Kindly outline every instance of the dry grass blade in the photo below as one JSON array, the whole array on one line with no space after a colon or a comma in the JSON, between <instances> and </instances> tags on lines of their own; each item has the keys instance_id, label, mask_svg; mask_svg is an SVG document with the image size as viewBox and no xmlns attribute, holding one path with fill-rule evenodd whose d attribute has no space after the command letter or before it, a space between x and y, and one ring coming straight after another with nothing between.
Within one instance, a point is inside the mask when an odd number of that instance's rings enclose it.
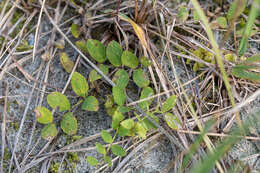
<instances>
[{"instance_id":1,"label":"dry grass blade","mask_svg":"<svg viewBox=\"0 0 260 173\"><path fill-rule=\"evenodd\" d=\"M7 111L8 97L9 86L7 82L6 86L4 106L3 117L1 126L1 130L2 134L1 133L2 139L1 144L2 142L1 151L1 160L0 165L1 163L0 172L3 172L3 166L5 151L5 145L6 141L5 143L6 129L6 115Z\"/></svg>"},{"instance_id":2,"label":"dry grass blade","mask_svg":"<svg viewBox=\"0 0 260 173\"><path fill-rule=\"evenodd\" d=\"M148 45L145 37L145 34L142 28L132 20L126 16L122 14L119 14L119 18L130 23L132 26L136 34L140 40L143 47L147 49L148 49Z\"/></svg>"},{"instance_id":3,"label":"dry grass blade","mask_svg":"<svg viewBox=\"0 0 260 173\"><path fill-rule=\"evenodd\" d=\"M9 53L6 58L7 61L5 66L1 72L0 75L0 81L1 81L4 75L4 74L8 68L8 67L11 62L11 58L9 57L12 57L14 52L15 52L17 47L18 47L22 40L22 35L25 29L31 21L35 15L36 13L36 11L34 11L27 19L25 22L25 25L24 23L23 27L19 33L19 35L17 35L18 40L16 44Z\"/></svg>"},{"instance_id":4,"label":"dry grass blade","mask_svg":"<svg viewBox=\"0 0 260 173\"><path fill-rule=\"evenodd\" d=\"M17 146L19 142L19 140L23 127L27 114L28 110L29 110L29 106L31 103L32 98L35 88L37 84L36 82L35 82L28 98L28 100L25 108L24 111L20 124L20 126L14 141L13 149L11 159L10 158L9 170L8 172L10 173L12 169L12 166L14 157L17 147ZM36 79L38 80L41 71L40 69L37 75L37 78ZM20 170L20 168L17 169Z\"/></svg>"},{"instance_id":5,"label":"dry grass blade","mask_svg":"<svg viewBox=\"0 0 260 173\"><path fill-rule=\"evenodd\" d=\"M205 135L209 136L218 137L231 137L230 135L221 133L206 133ZM237 136L237 138L243 138L247 140L260 141L260 137L246 136ZM202 133L198 131L180 130L182 129L178 130L177 131L181 133L194 134L199 135Z\"/></svg>"},{"instance_id":6,"label":"dry grass blade","mask_svg":"<svg viewBox=\"0 0 260 173\"><path fill-rule=\"evenodd\" d=\"M6 25L6 22L8 19L12 14L15 10L16 8L17 3L18 5L19 0L16 0L14 3L14 4L11 9L9 9L7 13L6 13L4 17L3 15L4 13L6 8L9 3L9 0L7 1L6 2L2 12L1 11L0 29L1 27L0 32L1 34L2 30L4 30L5 27L2 26Z\"/></svg>"},{"instance_id":7,"label":"dry grass blade","mask_svg":"<svg viewBox=\"0 0 260 173\"><path fill-rule=\"evenodd\" d=\"M33 61L34 61L36 53L36 51L39 39L38 41L39 36L40 26L43 10L43 9L45 5L46 0L43 0L43 1L40 12L37 24L35 35L35 37L33 49L33 56L32 54L33 58L32 56Z\"/></svg>"},{"instance_id":8,"label":"dry grass blade","mask_svg":"<svg viewBox=\"0 0 260 173\"><path fill-rule=\"evenodd\" d=\"M196 113L196 112L193 107L191 101L188 96L184 89L183 85L180 81L179 77L177 75L176 69L174 63L173 64L172 60L173 59L170 54L171 61L171 65L176 79L179 86L180 86L182 91L183 91L184 95L184 97L188 105L191 112L191 115L194 119L196 123L196 124L201 132L203 131L203 126ZM213 152L214 149L212 148L215 147L211 145L213 145L211 141L208 136L203 136L203 140L205 141L206 145L211 152ZM219 162L216 163L218 168L221 173L225 172L224 171Z\"/></svg>"}]
</instances>

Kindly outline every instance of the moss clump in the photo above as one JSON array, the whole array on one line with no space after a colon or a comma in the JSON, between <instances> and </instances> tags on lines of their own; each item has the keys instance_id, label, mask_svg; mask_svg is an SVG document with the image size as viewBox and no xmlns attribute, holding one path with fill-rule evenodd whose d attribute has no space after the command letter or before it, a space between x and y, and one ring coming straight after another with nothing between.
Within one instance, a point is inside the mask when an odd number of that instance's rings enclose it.
<instances>
[{"instance_id":1,"label":"moss clump","mask_svg":"<svg viewBox=\"0 0 260 173\"><path fill-rule=\"evenodd\" d=\"M194 55L201 59L205 61L205 62L212 63L213 63L214 65L215 61L214 57L212 53L204 49L200 48L199 48L196 50L191 51ZM205 65L201 63L195 62L193 66L193 71L196 72L201 68L205 66ZM190 62L190 60L186 60L188 61L185 63L189 64Z\"/></svg>"},{"instance_id":2,"label":"moss clump","mask_svg":"<svg viewBox=\"0 0 260 173\"><path fill-rule=\"evenodd\" d=\"M60 165L58 162L55 161L51 163L49 170L50 173L58 173L58 172Z\"/></svg>"}]
</instances>

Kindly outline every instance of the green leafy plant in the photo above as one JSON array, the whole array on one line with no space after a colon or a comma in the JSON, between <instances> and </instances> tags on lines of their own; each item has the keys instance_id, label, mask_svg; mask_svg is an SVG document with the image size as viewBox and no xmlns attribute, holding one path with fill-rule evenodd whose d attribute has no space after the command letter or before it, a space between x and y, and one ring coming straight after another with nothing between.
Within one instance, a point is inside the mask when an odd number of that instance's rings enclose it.
<instances>
[{"instance_id":1,"label":"green leafy plant","mask_svg":"<svg viewBox=\"0 0 260 173\"><path fill-rule=\"evenodd\" d=\"M112 41L106 46L98 40L90 39L86 40L80 40L76 42L76 46L95 61L102 73L112 75L112 80L115 84L112 88L110 94L106 96L105 107L107 112L112 118L112 132L102 130L101 135L104 144L100 143L96 143L96 151L103 156L103 161L112 167L111 154L118 156L124 156L128 153L124 148L114 143L117 136L124 137L128 136L141 138L145 139L147 131L157 128L147 118L139 115L134 107L126 106L127 94L129 83L134 83L140 91L138 106L157 123L159 122L157 115L163 115L164 120L171 129L178 129L181 125L180 119L171 112L177 101L177 96L173 95L168 98L160 105L156 105L155 110L150 110L153 100L154 90L150 86L150 77L147 73L147 68L153 63L145 57L137 58L136 55L129 50L123 50L120 44L116 41ZM75 135L77 132L77 119L72 113L71 109L75 106L81 105L81 109L85 111L98 111L99 107L99 103L97 98L90 95L89 88L92 89L102 77L98 72L98 69L91 70L87 79L78 72L73 73L71 81L71 85L74 92L79 100L75 105L71 105L66 96L58 92L53 92L47 96L47 101L50 107L62 113L61 127L62 131L68 135ZM226 60L233 63L237 63L237 56L223 53L219 48L216 42L208 21L196 0L192 0L195 10L192 10L196 21L200 19L204 25L214 52L216 53L216 59L212 53L205 49L200 48L192 52L194 54L202 60L209 63L215 64L215 60L217 61L225 83L231 103L234 107L235 102L232 96L230 86L223 62L222 52ZM252 57L245 61L236 65L231 69L234 76L255 81L259 81L259 76L255 62L259 62L259 58ZM42 137L49 140L57 135L57 130L53 121L54 117L49 109L39 106L36 110L36 118L39 123L46 124L42 131ZM244 6L239 7L241 1L235 0L228 12L227 17L223 16L217 17L215 20L220 28L228 29L229 25L243 12ZM247 41L250 34L256 17L257 17L256 8L252 7L249 17L249 21L245 25L239 48L239 54L243 55L247 47ZM208 158L207 164L202 165L196 172L208 171L226 151L226 149L234 144L234 140L226 143L217 149L218 153L211 153ZM142 29L129 18L123 14L119 14L120 18L130 23L134 29L143 46L147 49L147 44L142 34ZM72 72L74 64L65 53L61 53L60 59L62 66L68 73ZM178 17L179 21L184 22L189 18L189 9L181 5L178 11ZM80 27L73 23L71 27L71 32L74 37L78 38L80 34ZM200 143L203 139L208 145L205 135L207 130L203 131L202 127L198 126L202 132L202 137L196 141L193 153ZM93 166L97 166L102 162L91 156L87 156L86 161ZM192 66L195 72L205 65L197 62ZM124 115L130 112L131 117ZM113 68L113 72L109 73L109 71ZM192 117L197 121L198 117ZM184 162L185 167L188 162ZM259 3L255 0L254 3Z\"/></svg>"},{"instance_id":2,"label":"green leafy plant","mask_svg":"<svg viewBox=\"0 0 260 173\"><path fill-rule=\"evenodd\" d=\"M73 135L76 134L77 128L77 121L76 119L71 112L69 112L65 114L62 119L61 124L61 128L63 131L65 133L69 135Z\"/></svg>"},{"instance_id":3,"label":"green leafy plant","mask_svg":"<svg viewBox=\"0 0 260 173\"><path fill-rule=\"evenodd\" d=\"M260 82L260 75L259 71L256 70L260 68L258 64L257 66L257 63L260 62L260 54L247 58L245 61L241 62L243 63L238 64L232 68L232 74L237 77L239 78L246 79L256 82Z\"/></svg>"},{"instance_id":4,"label":"green leafy plant","mask_svg":"<svg viewBox=\"0 0 260 173\"><path fill-rule=\"evenodd\" d=\"M114 131L112 136L109 132L102 130L101 135L103 142L110 145L104 145L100 143L96 143L97 152L103 155L103 161L112 167L112 161L110 153L117 156L125 156L128 152L119 145L113 144L117 136L125 137L126 136L134 136L145 139L147 131L157 128L146 118L140 117L136 112L135 108L125 105L127 96L127 87L131 80L142 90L140 96L140 103L138 103L141 109L147 113L155 122L159 122L157 115L160 114L164 114L164 119L171 129L177 129L180 125L180 120L170 112L175 105L178 98L174 95L165 100L161 107L158 105L156 110L150 112L150 107L153 102L152 96L154 95L154 91L150 86L149 88L150 82L149 77L146 73L146 68L152 64L146 57L141 57L140 60L130 51L124 51L118 42L114 41L110 42L107 47L97 40L90 39L86 41L82 40L76 42L76 46L84 52L89 54L98 64L99 69L105 74L108 74L111 66L117 69L112 78L115 84L111 90L111 95L106 96L105 107L107 112L112 118L112 122L111 126ZM94 87L98 80L102 78L100 74L98 74L96 70L91 70L87 79L78 72L73 72L71 80L71 86L74 92L78 97L78 101L75 105L71 105L67 97L63 94L59 92L50 93L47 97L47 102L52 109L58 111L63 114L60 124L61 130L66 134L70 136L77 136L78 121L71 109L80 105L81 109L85 111L98 111L99 107L99 103L98 99L89 93L89 88ZM36 110L38 123L45 124L47 125L42 129L42 137L48 140L53 139L57 134L56 124L53 122L54 116L51 111L44 107L38 107ZM66 71L70 73L73 68L74 64L65 53L62 53L60 58L63 66ZM90 165L95 166L99 165L100 163L97 159L89 155L86 160ZM127 118L124 114L129 112L132 111L136 119L132 118ZM71 31L75 32L75 26L73 26ZM78 34L74 33L75 37Z\"/></svg>"},{"instance_id":5,"label":"green leafy plant","mask_svg":"<svg viewBox=\"0 0 260 173\"><path fill-rule=\"evenodd\" d=\"M74 23L72 24L70 30L71 28L71 32L73 36L73 37L78 38L80 34L79 27L80 26Z\"/></svg>"},{"instance_id":6,"label":"green leafy plant","mask_svg":"<svg viewBox=\"0 0 260 173\"><path fill-rule=\"evenodd\" d=\"M60 124L62 131L68 135L75 135L77 131L78 126L76 117L72 114L71 109L71 105L67 97L63 94L59 92L51 92L47 97L47 101L49 105L52 109L56 109L62 112L66 111L63 116L61 121ZM81 105L82 110L93 111L97 111L99 106L98 100L93 96L88 96L88 91L89 87L87 82L84 76L77 72L74 72L72 76L71 82L72 88L76 95L80 96L80 101L77 103L82 103L83 101L82 107ZM42 130L41 134L44 139L50 140L54 138L57 134L58 132L54 123L53 122L53 116L50 110L45 107L38 107L35 109L36 117L37 121L42 124L46 124Z\"/></svg>"},{"instance_id":7,"label":"green leafy plant","mask_svg":"<svg viewBox=\"0 0 260 173\"><path fill-rule=\"evenodd\" d=\"M104 62L106 59L106 50L104 46L100 41L91 39L88 39L87 42L87 49L89 53L93 59L100 63Z\"/></svg>"},{"instance_id":8,"label":"green leafy plant","mask_svg":"<svg viewBox=\"0 0 260 173\"><path fill-rule=\"evenodd\" d=\"M108 45L106 49L106 54L110 63L116 67L117 67L121 66L122 62L121 63L121 58L123 51L119 43L115 41L111 41Z\"/></svg>"},{"instance_id":9,"label":"green leafy plant","mask_svg":"<svg viewBox=\"0 0 260 173\"><path fill-rule=\"evenodd\" d=\"M117 156L125 156L126 152L123 148L118 145L113 145L114 140L117 135L122 137L125 136L137 136L141 138L146 138L146 134L148 130L157 128L146 118L141 118L135 113L137 120L137 122L130 118L125 119L124 113L128 112L131 110L136 111L133 108L125 106L126 98L126 89L132 76L133 82L140 88L142 88L140 99L147 99L149 100L141 101L139 104L142 109L157 122L158 122L158 118L155 114L166 113L165 119L166 123L172 128L177 130L180 125L180 121L174 115L169 112L175 105L177 100L177 96L172 96L165 101L162 106L161 110L157 110L154 112L149 112L149 107L152 103L152 99L148 99L154 94L153 89L149 87L150 82L148 76L145 72L145 68L151 65L151 62L145 57L141 57L140 61L143 67L141 68L137 57L129 51L125 51L121 48L119 43L113 41L108 44L106 51L106 55L108 59L112 66L119 68L113 76L112 80L116 85L112 87L112 94L108 96L105 105L107 112L112 118L112 127L115 131L114 136L113 136L108 132L102 129L101 136L105 143L112 144L107 146L97 143L96 148L98 152L103 155L103 161L109 165L112 166L111 158L106 154L110 151ZM92 70L90 74L89 80L92 82L100 79L97 73ZM93 165L93 158L88 156L87 161L88 163L95 166L100 163L96 163L96 158ZM134 69L132 75L127 72L128 68ZM100 70L107 73L107 71L103 70L100 65ZM95 59L93 54L90 54L93 59ZM100 42L92 41L100 44ZM106 61L101 62L106 64ZM98 47L105 47L100 45ZM104 49L102 48L102 52Z\"/></svg>"},{"instance_id":10,"label":"green leafy plant","mask_svg":"<svg viewBox=\"0 0 260 173\"><path fill-rule=\"evenodd\" d=\"M128 51L124 51L121 57L122 63L124 65L133 69L135 69L138 65L138 60L137 58L132 52Z\"/></svg>"},{"instance_id":11,"label":"green leafy plant","mask_svg":"<svg viewBox=\"0 0 260 173\"><path fill-rule=\"evenodd\" d=\"M260 14L259 5L260 7L260 1L258 0L253 0L253 2L251 6L251 8L247 21L246 25L244 29L242 38L239 45L238 51L239 55L244 55L245 52L248 46L248 39L251 33L253 26L254 23L256 19Z\"/></svg>"},{"instance_id":12,"label":"green leafy plant","mask_svg":"<svg viewBox=\"0 0 260 173\"><path fill-rule=\"evenodd\" d=\"M60 61L62 65L66 72L71 73L72 70L74 66L74 62L70 60L67 54L63 52L60 54Z\"/></svg>"}]
</instances>

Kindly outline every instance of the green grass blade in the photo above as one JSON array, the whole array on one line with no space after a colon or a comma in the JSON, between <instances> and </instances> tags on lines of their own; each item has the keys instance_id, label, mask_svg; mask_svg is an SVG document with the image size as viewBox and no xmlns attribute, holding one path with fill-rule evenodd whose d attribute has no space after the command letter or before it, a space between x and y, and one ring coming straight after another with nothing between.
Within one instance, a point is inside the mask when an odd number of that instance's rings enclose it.
<instances>
[{"instance_id":1,"label":"green grass blade","mask_svg":"<svg viewBox=\"0 0 260 173\"><path fill-rule=\"evenodd\" d=\"M184 157L182 167L182 171L187 166L191 159L194 154L200 146L200 145L203 140L203 138L213 124L213 120L211 120L207 122L202 132L201 133L190 147L190 148L188 152Z\"/></svg>"},{"instance_id":2,"label":"green grass blade","mask_svg":"<svg viewBox=\"0 0 260 173\"><path fill-rule=\"evenodd\" d=\"M233 129L231 134L230 137L226 138L222 143L217 146L214 153L209 153L205 159L197 165L193 166L195 167L191 169L191 173L206 173L210 172L215 165L217 161L223 157L232 147L236 143L241 139L241 135L240 137L241 132L240 128L236 127L237 128ZM243 127L245 133L248 133L249 131L249 127L251 127L256 124L255 123L260 121L260 112L259 110L252 115L250 115L248 119L244 122Z\"/></svg>"},{"instance_id":3,"label":"green grass blade","mask_svg":"<svg viewBox=\"0 0 260 173\"><path fill-rule=\"evenodd\" d=\"M248 71L248 70L256 68L255 66L240 65L236 65L236 66L232 68L232 74L237 77L239 78L246 79L254 81L260 81L260 73L252 72L253 71Z\"/></svg>"},{"instance_id":4,"label":"green grass blade","mask_svg":"<svg viewBox=\"0 0 260 173\"><path fill-rule=\"evenodd\" d=\"M229 9L227 14L227 18L229 22L237 18L244 10L245 9L247 0L235 0L231 5Z\"/></svg>"},{"instance_id":5,"label":"green grass blade","mask_svg":"<svg viewBox=\"0 0 260 173\"><path fill-rule=\"evenodd\" d=\"M220 47L223 47L224 43L233 35L231 33L234 31L235 27L235 23L237 20L237 19L241 14L244 10L246 6L247 0L235 0L231 5L228 11L227 16L229 26L227 27L227 31L225 33Z\"/></svg>"},{"instance_id":6,"label":"green grass blade","mask_svg":"<svg viewBox=\"0 0 260 173\"><path fill-rule=\"evenodd\" d=\"M258 54L253 56L252 56L246 59L243 63L247 65L254 65L254 63L260 62L260 54Z\"/></svg>"},{"instance_id":7,"label":"green grass blade","mask_svg":"<svg viewBox=\"0 0 260 173\"><path fill-rule=\"evenodd\" d=\"M260 0L254 0L251 6L251 7L247 21L245 28L243 32L243 35L239 45L238 52L238 53L240 56L244 54L245 53L248 46L248 37L250 36L253 26L254 23L256 19L260 12L260 7L259 9L260 4Z\"/></svg>"}]
</instances>

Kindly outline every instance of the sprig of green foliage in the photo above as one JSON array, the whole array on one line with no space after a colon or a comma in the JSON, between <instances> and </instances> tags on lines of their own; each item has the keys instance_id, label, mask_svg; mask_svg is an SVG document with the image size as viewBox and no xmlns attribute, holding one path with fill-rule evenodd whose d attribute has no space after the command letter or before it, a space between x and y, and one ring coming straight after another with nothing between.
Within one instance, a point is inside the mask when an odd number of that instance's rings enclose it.
<instances>
[{"instance_id":1,"label":"sprig of green foliage","mask_svg":"<svg viewBox=\"0 0 260 173\"><path fill-rule=\"evenodd\" d=\"M118 42L114 41L110 42L107 47L97 40L89 39L87 41L81 40L76 42L77 47L87 53L97 62L100 69L104 74L108 74L111 65L116 68L118 68L112 79L115 83L111 90L111 95L107 96L107 99L105 105L108 115L112 116L112 128L115 132L113 138L109 132L102 129L101 136L105 143L110 145L103 145L99 143L96 143L97 152L103 155L103 162L107 163L110 167L112 164L111 158L107 154L111 152L117 156L125 156L127 152L121 146L113 144L113 143L117 136L123 137L124 136L139 137L145 139L148 131L156 128L146 117L142 118L137 114L135 109L131 107L125 106L126 98L126 89L129 83L130 78L132 78L137 87L141 89L140 99L144 99L153 95L154 93L153 89L149 87L150 83L149 77L146 73L146 69L151 63L146 57L142 57L139 59L130 51L126 50L124 51ZM96 81L102 78L95 70L92 70L88 76L88 80L78 72L74 72L71 79L71 85L74 92L79 98L77 105L81 103L81 109L85 111L98 111L99 107L99 103L97 98L89 95L89 87L94 87ZM47 96L47 102L51 108L63 113L63 117L60 123L61 128L64 133L71 136L76 135L77 132L78 122L76 118L70 110L73 106L65 95L59 92L53 92ZM170 112L175 105L178 98L174 95L165 100L160 109L156 109L156 111L150 112L150 106L152 103L152 99L145 101L139 103L141 109L147 113L154 121L158 123L158 119L156 115L160 114L164 114L164 119L171 129L178 129L180 125L180 120ZM48 140L53 139L57 134L56 126L53 122L53 116L50 110L45 107L39 107L36 109L37 115L37 121L42 124L46 124L42 131L42 137ZM73 69L74 64L69 58L67 54L63 52L60 57L61 63L67 73ZM96 166L102 163L92 156L88 156L86 160L91 166ZM136 118L126 118L125 113L130 111L132 111ZM71 32L76 32L75 26L71 28ZM129 74L130 69L133 69L133 73ZM74 33L73 35L76 39L78 35ZM88 84L90 81L91 85Z\"/></svg>"}]
</instances>

